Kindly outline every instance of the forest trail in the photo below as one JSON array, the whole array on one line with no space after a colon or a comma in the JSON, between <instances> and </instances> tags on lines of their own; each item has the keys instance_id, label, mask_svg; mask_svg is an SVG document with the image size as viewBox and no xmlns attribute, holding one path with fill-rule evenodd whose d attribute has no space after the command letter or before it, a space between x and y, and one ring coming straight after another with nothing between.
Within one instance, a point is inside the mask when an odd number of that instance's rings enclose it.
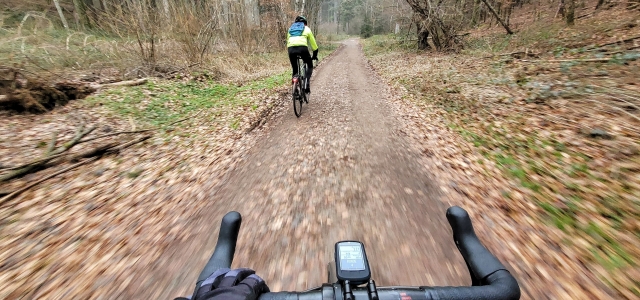
<instances>
[{"instance_id":1,"label":"forest trail","mask_svg":"<svg viewBox=\"0 0 640 300\"><path fill-rule=\"evenodd\" d=\"M460 285L469 281L464 264L455 248L445 216L446 205L439 200L439 191L421 161L421 154L402 133L404 125L393 108L384 85L369 67L357 40L349 40L313 72L311 97L300 118L294 117L290 99L273 122L271 130L250 150L246 159L232 171L211 197L212 209L209 217L203 217L197 230L202 238L208 237L208 243L189 247L179 245L162 255L160 261L171 262L149 272L140 285L130 285L123 296L133 296L149 292L150 286L165 287L152 293L160 298L177 297L176 291L192 284L212 251L221 217L226 211L237 210L244 216L233 267L251 267L266 280L272 291L305 289L322 284L327 278L326 264L332 259L334 242L346 239L356 239L365 243L374 278L379 285Z\"/></svg>"}]
</instances>

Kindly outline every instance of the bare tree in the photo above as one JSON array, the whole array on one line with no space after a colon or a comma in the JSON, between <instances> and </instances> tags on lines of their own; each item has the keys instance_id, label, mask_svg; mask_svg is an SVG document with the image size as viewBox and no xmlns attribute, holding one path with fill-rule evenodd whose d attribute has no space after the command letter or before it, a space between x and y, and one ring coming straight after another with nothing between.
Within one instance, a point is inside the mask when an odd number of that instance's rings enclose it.
<instances>
[{"instance_id":1,"label":"bare tree","mask_svg":"<svg viewBox=\"0 0 640 300\"><path fill-rule=\"evenodd\" d=\"M86 3L82 0L73 0L74 8L74 14L76 21L77 24L79 28L82 27L86 26L91 27L90 21L86 10Z\"/></svg>"},{"instance_id":2,"label":"bare tree","mask_svg":"<svg viewBox=\"0 0 640 300\"><path fill-rule=\"evenodd\" d=\"M427 40L430 36L436 50L454 49L461 46L461 41L457 38L456 33L462 25L462 17L455 7L455 5L448 5L444 0L434 4L431 0L406 0L414 12L414 23L416 24L418 39L418 45L419 49L426 49L430 47Z\"/></svg>"},{"instance_id":3,"label":"bare tree","mask_svg":"<svg viewBox=\"0 0 640 300\"><path fill-rule=\"evenodd\" d=\"M482 0L482 1L487 7L494 16L499 23L504 27L508 34L513 34L513 32L509 27L502 19L492 6L485 0ZM573 0L569 0L572 1L573 3Z\"/></svg>"},{"instance_id":4,"label":"bare tree","mask_svg":"<svg viewBox=\"0 0 640 300\"><path fill-rule=\"evenodd\" d=\"M566 7L565 18L567 25L574 25L575 4L575 0L566 0Z\"/></svg>"},{"instance_id":5,"label":"bare tree","mask_svg":"<svg viewBox=\"0 0 640 300\"><path fill-rule=\"evenodd\" d=\"M53 0L56 8L59 15L64 28L68 30L69 28L68 24L62 10L60 5L59 0Z\"/></svg>"}]
</instances>

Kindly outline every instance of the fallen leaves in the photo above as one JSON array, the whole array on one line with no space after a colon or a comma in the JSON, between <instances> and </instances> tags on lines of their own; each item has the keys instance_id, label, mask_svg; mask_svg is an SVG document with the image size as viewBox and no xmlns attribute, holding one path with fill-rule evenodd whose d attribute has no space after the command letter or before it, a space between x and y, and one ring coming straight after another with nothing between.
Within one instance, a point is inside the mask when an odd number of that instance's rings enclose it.
<instances>
[{"instance_id":1,"label":"fallen leaves","mask_svg":"<svg viewBox=\"0 0 640 300\"><path fill-rule=\"evenodd\" d=\"M121 139L119 132L128 132L150 140L144 144L125 144L118 155L65 164L14 180L0 188L11 192L39 178L48 178L45 182L17 196L0 210L0 299L29 298L93 298L119 291L136 284L132 270L153 266L156 260L169 245L192 240L192 227L200 223L191 222L208 203L208 191L223 180L222 175L239 163L256 136L242 138L242 130L258 130L269 113L282 99L276 83L238 94L242 100L233 104L204 110L201 114L190 114L188 119L171 129L162 128L149 138L140 128L150 128L150 124L117 115L94 101L116 101L130 89L146 90L148 86L112 88L87 101L76 101L45 115L4 115L0 129L0 164L7 166L19 166L40 157L50 140L52 132L57 132L58 145L73 139L78 123L95 124L96 137L86 136L84 145L68 150L69 157L82 156L88 148L115 143ZM163 88L170 91L163 82L152 82L160 88L154 92L159 97ZM230 128L230 121L239 118L236 129ZM179 115L169 121L180 121ZM61 168L68 172L56 174Z\"/></svg>"},{"instance_id":2,"label":"fallen leaves","mask_svg":"<svg viewBox=\"0 0 640 300\"><path fill-rule=\"evenodd\" d=\"M631 298L638 290L637 282L629 276L638 266L640 240L632 225L640 216L640 192L637 171L639 164L636 150L640 137L635 129L640 125L634 117L617 109L610 109L611 104L605 97L622 84L609 78L600 90L584 88L594 84L587 79L572 84L570 92L556 92L557 82L566 82L567 71L550 66L519 77L511 77L518 64L506 65L478 60L472 56L457 56L454 60L439 54L417 55L399 51L370 51L370 59L376 70L402 93L403 105L418 108L420 113L429 117L415 123L419 129L434 132L426 138L418 138L426 147L435 167L444 191L474 212L491 216L491 237L483 240L514 268L527 297L607 298L615 290L618 296ZM540 83L544 96L531 98L527 104L517 79ZM637 64L626 65L610 65L607 72L624 74L626 69L638 70ZM434 121L449 125L448 136L427 127L437 125ZM624 86L629 101L640 97ZM479 169L467 173L465 159ZM400 57L410 58L413 67L408 69ZM461 151L452 151L446 145L457 145ZM575 91L582 88L587 91L587 97ZM589 66L571 66L581 71ZM523 229L532 234L517 234ZM538 253L554 254L545 258ZM457 87L454 94L451 86Z\"/></svg>"}]
</instances>

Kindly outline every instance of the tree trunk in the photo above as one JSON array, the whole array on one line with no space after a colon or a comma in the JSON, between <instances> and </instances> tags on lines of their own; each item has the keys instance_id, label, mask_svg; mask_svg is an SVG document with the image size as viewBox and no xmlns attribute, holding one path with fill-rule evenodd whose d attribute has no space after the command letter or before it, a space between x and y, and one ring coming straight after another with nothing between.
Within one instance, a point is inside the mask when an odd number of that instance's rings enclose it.
<instances>
[{"instance_id":1,"label":"tree trunk","mask_svg":"<svg viewBox=\"0 0 640 300\"><path fill-rule=\"evenodd\" d=\"M505 22L501 19L497 13L493 8L486 0L482 0L483 3L487 6L490 11L501 25L504 27L508 34L513 34L513 32ZM570 0L572 1L574 0Z\"/></svg>"},{"instance_id":2,"label":"tree trunk","mask_svg":"<svg viewBox=\"0 0 640 300\"><path fill-rule=\"evenodd\" d=\"M86 12L86 6L83 0L73 0L74 8L74 13L76 16L76 21L83 27L88 26L86 27L91 27L88 16Z\"/></svg>"},{"instance_id":3,"label":"tree trunk","mask_svg":"<svg viewBox=\"0 0 640 300\"><path fill-rule=\"evenodd\" d=\"M418 41L418 48L421 50L425 50L430 48L430 46L428 43L429 31L424 27L420 21L416 22Z\"/></svg>"},{"instance_id":4,"label":"tree trunk","mask_svg":"<svg viewBox=\"0 0 640 300\"><path fill-rule=\"evenodd\" d=\"M164 16L168 22L171 18L170 12L170 8L168 0L163 0L162 2L163 6Z\"/></svg>"},{"instance_id":5,"label":"tree trunk","mask_svg":"<svg viewBox=\"0 0 640 300\"><path fill-rule=\"evenodd\" d=\"M102 0L102 5L104 13L107 13L108 15L109 11L107 4L107 0Z\"/></svg>"},{"instance_id":6,"label":"tree trunk","mask_svg":"<svg viewBox=\"0 0 640 300\"><path fill-rule=\"evenodd\" d=\"M567 1L566 4L567 4L566 8L566 12L565 16L567 25L574 25L575 9L575 0L565 0Z\"/></svg>"},{"instance_id":7,"label":"tree trunk","mask_svg":"<svg viewBox=\"0 0 640 300\"><path fill-rule=\"evenodd\" d=\"M58 0L53 0L56 8L63 24L64 28L67 30L69 29L68 24L65 18Z\"/></svg>"},{"instance_id":8,"label":"tree trunk","mask_svg":"<svg viewBox=\"0 0 640 300\"><path fill-rule=\"evenodd\" d=\"M560 0L559 6L557 11L554 17L554 19L556 18L559 13L564 19L565 13L565 2L564 0Z\"/></svg>"}]
</instances>

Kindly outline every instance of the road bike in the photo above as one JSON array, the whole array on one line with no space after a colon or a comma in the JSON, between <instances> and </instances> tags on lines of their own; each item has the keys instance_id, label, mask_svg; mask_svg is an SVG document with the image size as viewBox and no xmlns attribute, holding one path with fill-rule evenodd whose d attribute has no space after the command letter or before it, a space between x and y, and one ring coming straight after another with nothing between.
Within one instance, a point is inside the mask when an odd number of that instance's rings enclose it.
<instances>
[{"instance_id":1,"label":"road bike","mask_svg":"<svg viewBox=\"0 0 640 300\"><path fill-rule=\"evenodd\" d=\"M292 96L294 112L297 118L302 114L302 108L303 102L308 104L308 94L304 92L307 85L308 78L306 76L307 65L302 58L299 56L297 57L299 70L298 74L293 77L292 82Z\"/></svg>"},{"instance_id":2,"label":"road bike","mask_svg":"<svg viewBox=\"0 0 640 300\"><path fill-rule=\"evenodd\" d=\"M459 300L518 300L521 294L517 281L494 255L484 247L476 235L468 213L460 207L452 206L445 213L452 230L454 242L465 261L472 280L472 286L466 287L393 286L389 287L378 287L372 279L369 264L363 244L358 241L341 241L335 244L335 261L328 263L328 282L319 287L300 292L273 292L261 294L259 300L326 300L330 299L343 300L432 300L440 299ZM199 276L196 288L209 276L221 268L229 268L233 259L242 216L237 212L229 212L223 217L216 246L212 256ZM411 270L400 270L405 273Z\"/></svg>"}]
</instances>

